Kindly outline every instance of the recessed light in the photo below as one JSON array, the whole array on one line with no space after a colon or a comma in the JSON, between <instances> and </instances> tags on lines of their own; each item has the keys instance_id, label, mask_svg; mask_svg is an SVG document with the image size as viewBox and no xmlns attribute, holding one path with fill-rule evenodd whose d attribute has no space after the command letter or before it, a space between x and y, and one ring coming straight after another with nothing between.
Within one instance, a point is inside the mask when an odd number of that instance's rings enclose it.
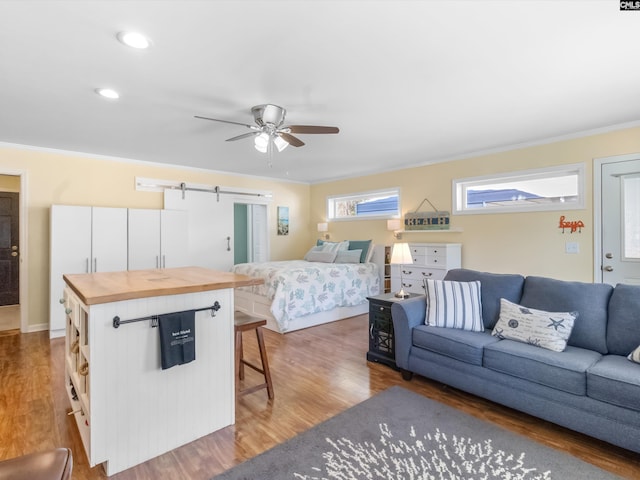
<instances>
[{"instance_id":1,"label":"recessed light","mask_svg":"<svg viewBox=\"0 0 640 480\"><path fill-rule=\"evenodd\" d=\"M110 99L117 99L120 97L119 93L112 89L108 88L99 88L94 91L101 96Z\"/></svg>"},{"instance_id":2,"label":"recessed light","mask_svg":"<svg viewBox=\"0 0 640 480\"><path fill-rule=\"evenodd\" d=\"M124 44L130 47L138 49L144 49L148 48L151 44L148 38L140 33L136 32L119 32L117 35L118 40Z\"/></svg>"}]
</instances>

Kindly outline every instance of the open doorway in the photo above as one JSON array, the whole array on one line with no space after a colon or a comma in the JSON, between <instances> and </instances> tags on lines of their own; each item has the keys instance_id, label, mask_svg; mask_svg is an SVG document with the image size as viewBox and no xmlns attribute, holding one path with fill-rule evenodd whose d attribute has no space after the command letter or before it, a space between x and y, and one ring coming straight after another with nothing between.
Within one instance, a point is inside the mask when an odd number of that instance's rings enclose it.
<instances>
[{"instance_id":1,"label":"open doorway","mask_svg":"<svg viewBox=\"0 0 640 480\"><path fill-rule=\"evenodd\" d=\"M269 260L268 239L267 204L234 203L234 264L253 262L265 262Z\"/></svg>"},{"instance_id":2,"label":"open doorway","mask_svg":"<svg viewBox=\"0 0 640 480\"><path fill-rule=\"evenodd\" d=\"M21 327L20 290L20 260L21 222L20 214L21 176L6 174L0 171L0 332L19 331Z\"/></svg>"}]
</instances>

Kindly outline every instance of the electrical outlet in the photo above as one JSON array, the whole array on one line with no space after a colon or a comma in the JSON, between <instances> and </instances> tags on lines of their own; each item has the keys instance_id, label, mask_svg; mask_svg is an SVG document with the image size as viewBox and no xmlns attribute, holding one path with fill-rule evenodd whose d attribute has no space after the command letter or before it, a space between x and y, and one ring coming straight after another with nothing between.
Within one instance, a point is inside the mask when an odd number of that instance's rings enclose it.
<instances>
[{"instance_id":1,"label":"electrical outlet","mask_svg":"<svg viewBox=\"0 0 640 480\"><path fill-rule=\"evenodd\" d=\"M577 242L566 242L565 245L565 253L570 254L578 254L579 252L579 243Z\"/></svg>"}]
</instances>

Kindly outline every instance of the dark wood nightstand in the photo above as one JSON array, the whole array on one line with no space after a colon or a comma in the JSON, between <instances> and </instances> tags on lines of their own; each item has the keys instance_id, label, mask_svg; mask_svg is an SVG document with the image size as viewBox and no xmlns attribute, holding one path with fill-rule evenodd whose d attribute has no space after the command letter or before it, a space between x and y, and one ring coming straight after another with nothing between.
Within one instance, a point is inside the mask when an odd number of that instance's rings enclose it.
<instances>
[{"instance_id":1,"label":"dark wood nightstand","mask_svg":"<svg viewBox=\"0 0 640 480\"><path fill-rule=\"evenodd\" d=\"M378 296L366 297L369 301L369 350L367 353L367 360L382 363L396 369L395 356L394 334L393 323L391 313L391 307L394 302L402 301L406 299L395 297L395 292L376 295ZM419 296L418 294L412 293L408 298Z\"/></svg>"}]
</instances>

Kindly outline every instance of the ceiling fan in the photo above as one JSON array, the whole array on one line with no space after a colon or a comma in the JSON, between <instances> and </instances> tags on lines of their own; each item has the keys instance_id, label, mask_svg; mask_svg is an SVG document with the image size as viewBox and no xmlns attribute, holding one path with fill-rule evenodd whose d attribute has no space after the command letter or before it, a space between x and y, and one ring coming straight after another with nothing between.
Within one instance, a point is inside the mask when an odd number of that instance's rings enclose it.
<instances>
[{"instance_id":1,"label":"ceiling fan","mask_svg":"<svg viewBox=\"0 0 640 480\"><path fill-rule=\"evenodd\" d=\"M233 121L212 118L196 115L195 118L245 126L253 131L227 139L226 141L233 141L254 137L254 145L257 150L264 153L270 152L274 145L280 152L289 145L299 147L306 144L292 134L339 134L339 127L304 125L284 125L286 110L279 106L271 104L256 105L251 109L256 125L252 125Z\"/></svg>"}]
</instances>

